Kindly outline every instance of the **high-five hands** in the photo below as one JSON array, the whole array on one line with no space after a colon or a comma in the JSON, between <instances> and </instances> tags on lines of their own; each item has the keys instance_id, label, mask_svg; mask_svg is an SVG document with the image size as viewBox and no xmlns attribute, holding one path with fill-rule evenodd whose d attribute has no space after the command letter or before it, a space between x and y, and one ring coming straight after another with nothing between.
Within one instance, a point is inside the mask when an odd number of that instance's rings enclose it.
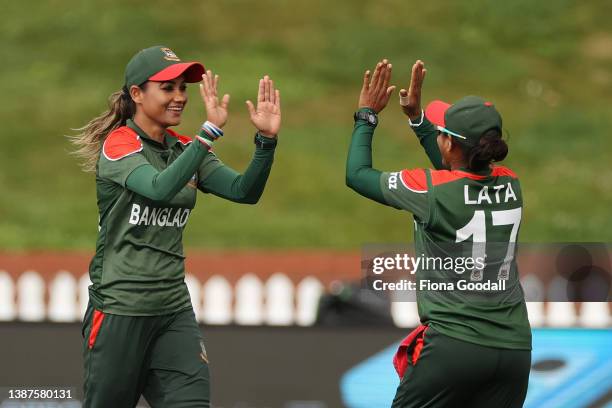
<instances>
[{"instance_id":1,"label":"high-five hands","mask_svg":"<svg viewBox=\"0 0 612 408\"><path fill-rule=\"evenodd\" d=\"M251 121L258 130L261 135L272 138L276 136L280 129L281 120L280 97L280 91L274 87L273 81L267 75L259 81L259 86L257 102L256 108L251 101L246 101L247 107L249 111ZM217 90L219 79L219 75L213 75L212 71L208 70L202 77L202 83L200 83L200 94L205 105L208 121L221 128L226 124L228 115L228 106L230 98L230 94L225 94L219 102Z\"/></svg>"},{"instance_id":2,"label":"high-five hands","mask_svg":"<svg viewBox=\"0 0 612 408\"><path fill-rule=\"evenodd\" d=\"M207 115L207 120L221 129L227 121L228 111L228 106L230 98L230 94L225 94L220 103L217 93L217 87L219 79L219 75L213 75L212 70L207 70L205 74L202 75L202 81L200 84L200 93L204 103Z\"/></svg>"},{"instance_id":3,"label":"high-five hands","mask_svg":"<svg viewBox=\"0 0 612 408\"><path fill-rule=\"evenodd\" d=\"M259 82L259 86L257 102L256 108L251 101L247 99L246 103L250 114L250 119L253 124L259 131L262 136L273 138L277 135L280 129L281 120L280 91L274 88L274 83L266 74Z\"/></svg>"},{"instance_id":4,"label":"high-five hands","mask_svg":"<svg viewBox=\"0 0 612 408\"><path fill-rule=\"evenodd\" d=\"M412 68L411 79L408 91L405 89L401 89L399 93L400 99L400 104L403 112L413 121L418 121L421 115L421 91L427 70L424 68L424 64L421 60L417 60Z\"/></svg>"},{"instance_id":5,"label":"high-five hands","mask_svg":"<svg viewBox=\"0 0 612 408\"><path fill-rule=\"evenodd\" d=\"M373 75L370 75L370 71L368 70L364 73L363 83L359 99L359 108L370 108L378 113L384 109L388 102L391 95L396 87L394 86L388 86L391 78L392 64L389 63L387 59L384 59L376 64Z\"/></svg>"}]
</instances>

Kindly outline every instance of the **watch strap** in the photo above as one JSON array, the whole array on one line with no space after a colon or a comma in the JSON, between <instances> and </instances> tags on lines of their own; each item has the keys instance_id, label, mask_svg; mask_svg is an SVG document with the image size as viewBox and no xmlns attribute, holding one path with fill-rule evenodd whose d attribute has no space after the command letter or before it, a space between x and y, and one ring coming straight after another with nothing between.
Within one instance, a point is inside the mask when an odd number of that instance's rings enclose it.
<instances>
[{"instance_id":1,"label":"watch strap","mask_svg":"<svg viewBox=\"0 0 612 408\"><path fill-rule=\"evenodd\" d=\"M268 150L269 149L273 149L276 147L277 143L277 138L271 138L263 136L257 132L254 137L254 144L255 144L257 148Z\"/></svg>"},{"instance_id":2,"label":"watch strap","mask_svg":"<svg viewBox=\"0 0 612 408\"><path fill-rule=\"evenodd\" d=\"M370 125L375 127L378 123L378 115L372 110L368 108L362 108L354 113L354 119L355 121L360 120L362 120L366 122ZM373 121L371 120L372 116L375 117Z\"/></svg>"}]
</instances>

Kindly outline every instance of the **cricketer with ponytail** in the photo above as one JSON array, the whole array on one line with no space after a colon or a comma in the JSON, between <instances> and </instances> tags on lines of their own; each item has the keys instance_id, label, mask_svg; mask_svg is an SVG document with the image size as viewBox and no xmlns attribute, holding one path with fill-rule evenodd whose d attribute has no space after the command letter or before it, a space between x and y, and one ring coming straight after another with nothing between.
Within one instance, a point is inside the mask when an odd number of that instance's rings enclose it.
<instances>
[{"instance_id":1,"label":"cricketer with ponytail","mask_svg":"<svg viewBox=\"0 0 612 408\"><path fill-rule=\"evenodd\" d=\"M394 172L382 172L372 167L372 142L379 114L386 106L396 86L390 86L392 65L387 60L379 61L372 75L368 70L364 75L346 168L346 184L359 194L385 205L412 213L413 217L415 253L427 256L456 256L457 252L450 252L446 249L459 247L461 255L482 247L487 266L464 272L416 269L416 278L452 282L462 279L474 282L505 282L506 289L485 293L470 293L416 290L416 298L421 324L402 341L392 361L400 380L392 406L406 408L438 407L503 408L521 408L525 400L531 363L531 332L516 263L516 245L522 214L523 201L518 176L509 168L496 164L507 157L508 147L502 136L502 117L492 102L476 96L467 96L451 104L437 100L421 110L421 90L426 71L421 60L413 64L410 88L400 90L400 105L434 167L406 169ZM489 247L504 249L490 252Z\"/></svg>"},{"instance_id":2,"label":"cricketer with ponytail","mask_svg":"<svg viewBox=\"0 0 612 408\"><path fill-rule=\"evenodd\" d=\"M219 98L217 92L219 77L196 62L182 62L172 50L161 45L139 51L127 64L123 88L109 98L110 109L84 126L73 139L86 170L95 172L99 220L96 252L90 264L89 304L83 322L84 408L133 408L142 394L152 407L210 407L209 367L203 337L196 322L185 280L182 234L195 203L197 190L215 195L237 203L256 204L262 195L272 164L281 122L280 94L268 76L260 78L256 105L247 100L247 108L256 132L254 138L254 155L246 170L241 174L222 163L210 148L222 139L228 112L229 94ZM187 103L186 84L200 82L200 93L204 103L207 119L193 137L182 136L169 128L180 124L182 113Z\"/></svg>"}]
</instances>

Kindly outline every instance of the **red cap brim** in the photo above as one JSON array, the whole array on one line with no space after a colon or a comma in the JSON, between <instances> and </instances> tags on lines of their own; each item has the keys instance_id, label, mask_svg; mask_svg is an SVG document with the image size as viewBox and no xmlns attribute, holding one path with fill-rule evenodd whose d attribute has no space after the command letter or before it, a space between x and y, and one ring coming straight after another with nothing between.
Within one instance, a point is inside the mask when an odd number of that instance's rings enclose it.
<instances>
[{"instance_id":1,"label":"red cap brim","mask_svg":"<svg viewBox=\"0 0 612 408\"><path fill-rule=\"evenodd\" d=\"M205 71L204 66L197 62L188 62L184 63L180 63L171 65L148 78L151 81L157 81L159 82L172 80L184 74L186 83L191 83L200 82Z\"/></svg>"},{"instance_id":2,"label":"red cap brim","mask_svg":"<svg viewBox=\"0 0 612 408\"><path fill-rule=\"evenodd\" d=\"M435 100L428 105L425 110L425 115L429 121L433 124L438 126L445 127L445 113L451 105L445 102L439 100Z\"/></svg>"}]
</instances>

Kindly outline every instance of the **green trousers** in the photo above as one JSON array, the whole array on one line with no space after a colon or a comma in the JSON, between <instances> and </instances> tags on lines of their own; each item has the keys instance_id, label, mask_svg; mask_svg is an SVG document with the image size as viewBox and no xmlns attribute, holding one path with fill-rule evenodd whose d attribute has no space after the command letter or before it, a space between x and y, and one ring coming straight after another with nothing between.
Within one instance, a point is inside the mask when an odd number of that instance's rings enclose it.
<instances>
[{"instance_id":1,"label":"green trousers","mask_svg":"<svg viewBox=\"0 0 612 408\"><path fill-rule=\"evenodd\" d=\"M106 314L93 309L90 304L87 310L83 324L84 390L84 408L134 408L142 394L152 408L170 407L175 408L210 407L210 400L209 368L203 340L192 309L187 309L173 314L157 316L127 316Z\"/></svg>"},{"instance_id":2,"label":"green trousers","mask_svg":"<svg viewBox=\"0 0 612 408\"><path fill-rule=\"evenodd\" d=\"M517 408L522 407L526 395L531 363L531 350L515 350L486 347L445 336L428 327L423 335L421 346L408 348L408 365L396 393L392 408Z\"/></svg>"}]
</instances>

